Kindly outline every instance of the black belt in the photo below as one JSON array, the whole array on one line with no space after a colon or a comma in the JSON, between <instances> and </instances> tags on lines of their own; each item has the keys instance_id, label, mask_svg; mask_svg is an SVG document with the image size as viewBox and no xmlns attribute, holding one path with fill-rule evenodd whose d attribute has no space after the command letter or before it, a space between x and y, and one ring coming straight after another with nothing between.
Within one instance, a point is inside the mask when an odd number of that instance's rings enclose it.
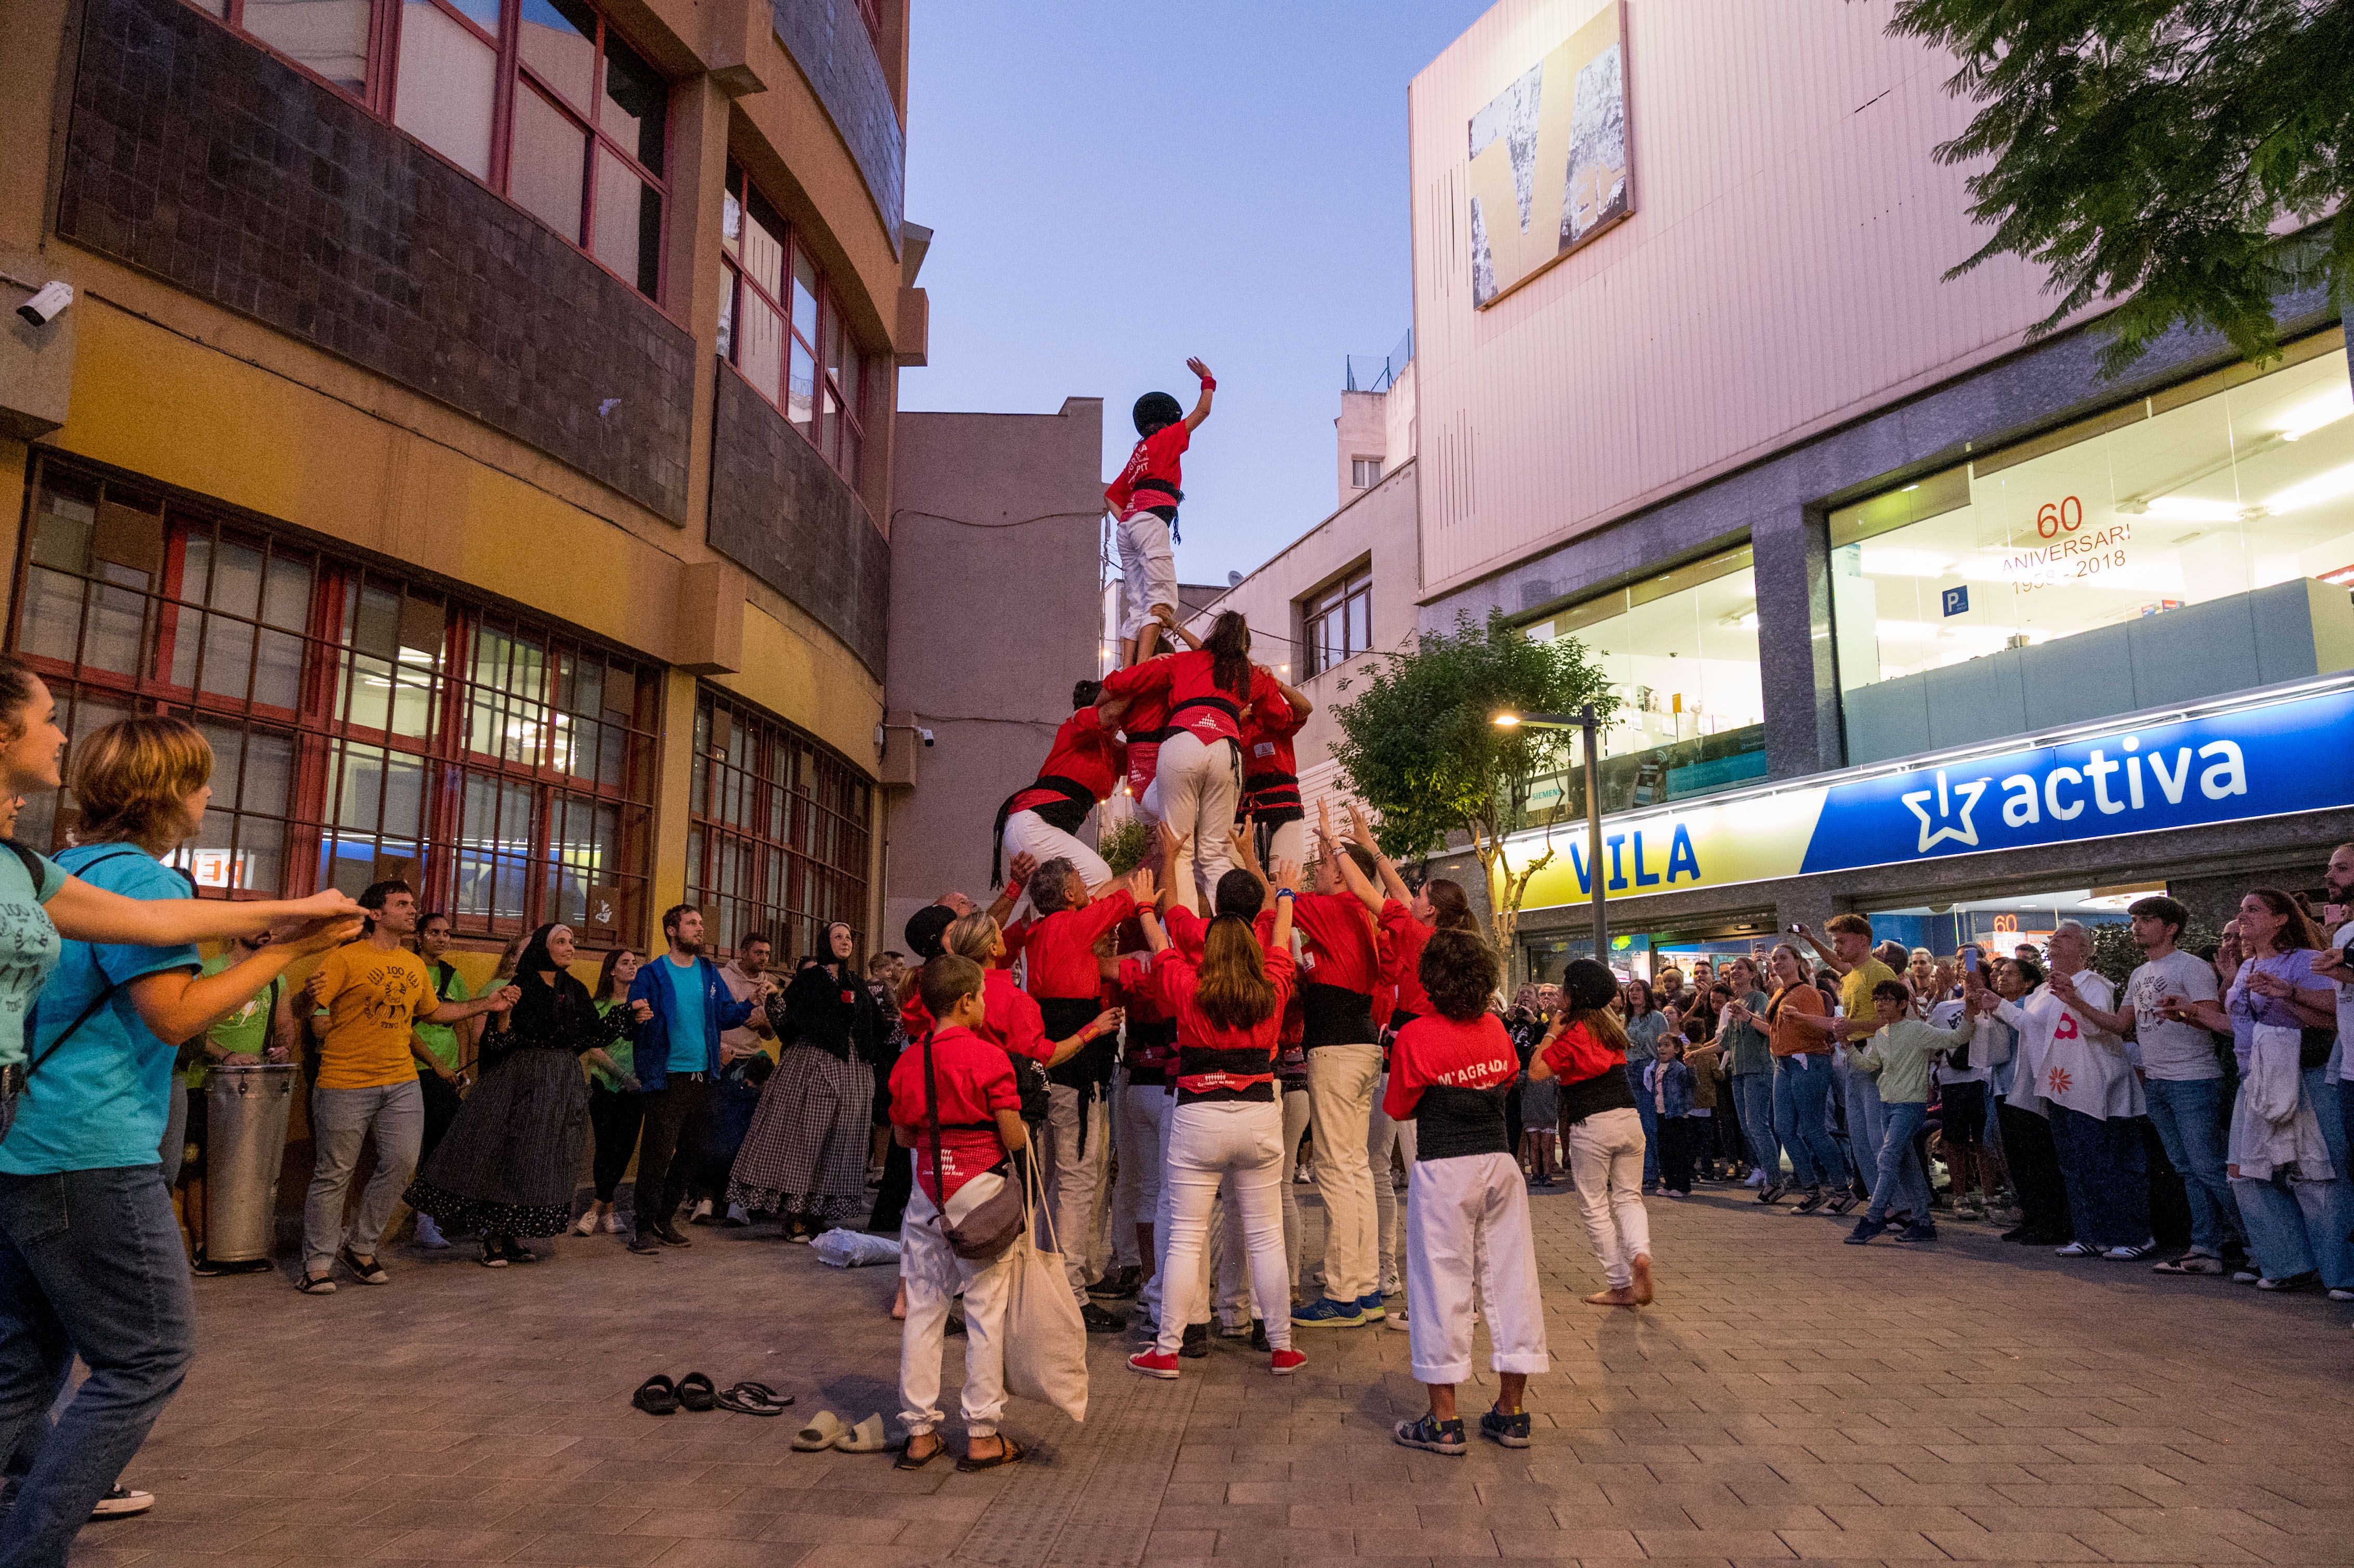
<instances>
[{"instance_id":1,"label":"black belt","mask_svg":"<svg viewBox=\"0 0 2354 1568\"><path fill-rule=\"evenodd\" d=\"M1235 702L1219 696L1200 696L1186 699L1174 705L1171 712L1172 720L1189 708L1206 707L1222 713L1235 721L1238 728L1242 721L1241 708Z\"/></svg>"},{"instance_id":2,"label":"black belt","mask_svg":"<svg viewBox=\"0 0 2354 1568\"><path fill-rule=\"evenodd\" d=\"M1042 789L1055 790L1066 799L1029 808L1045 822L1066 833L1076 833L1096 803L1097 796L1089 787L1062 775L1043 775L1005 799L998 809L992 831L991 888L1002 885L1002 842L1005 824L1012 812L1012 801L1022 794Z\"/></svg>"},{"instance_id":3,"label":"black belt","mask_svg":"<svg viewBox=\"0 0 2354 1568\"><path fill-rule=\"evenodd\" d=\"M1142 744L1158 744L1166 740L1178 732L1172 727L1165 726L1160 728L1145 732L1123 731L1127 742L1131 747Z\"/></svg>"}]
</instances>

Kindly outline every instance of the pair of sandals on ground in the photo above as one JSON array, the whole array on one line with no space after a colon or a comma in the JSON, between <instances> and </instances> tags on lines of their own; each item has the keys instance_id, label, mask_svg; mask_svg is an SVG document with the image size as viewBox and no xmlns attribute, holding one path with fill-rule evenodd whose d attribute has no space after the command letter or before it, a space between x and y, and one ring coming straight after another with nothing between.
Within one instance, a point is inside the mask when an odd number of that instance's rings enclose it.
<instances>
[{"instance_id":1,"label":"pair of sandals on ground","mask_svg":"<svg viewBox=\"0 0 2354 1568\"><path fill-rule=\"evenodd\" d=\"M747 1380L719 1391L706 1372L693 1372L675 1381L661 1373L650 1377L632 1393L631 1405L652 1415L665 1416L683 1409L691 1412L707 1412L716 1408L738 1414L771 1417L782 1414L794 1402L794 1395L779 1393L762 1383Z\"/></svg>"}]
</instances>

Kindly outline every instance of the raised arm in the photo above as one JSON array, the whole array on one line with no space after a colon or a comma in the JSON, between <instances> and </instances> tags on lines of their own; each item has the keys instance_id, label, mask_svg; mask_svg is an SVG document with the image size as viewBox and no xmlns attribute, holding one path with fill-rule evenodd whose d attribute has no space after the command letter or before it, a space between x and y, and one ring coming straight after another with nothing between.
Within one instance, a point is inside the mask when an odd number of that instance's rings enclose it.
<instances>
[{"instance_id":1,"label":"raised arm","mask_svg":"<svg viewBox=\"0 0 2354 1568\"><path fill-rule=\"evenodd\" d=\"M278 926L319 920L347 921L364 913L348 895L330 889L296 901L236 901L225 899L142 900L130 898L70 876L45 906L61 936L98 945L170 947L258 934Z\"/></svg>"},{"instance_id":2,"label":"raised arm","mask_svg":"<svg viewBox=\"0 0 2354 1568\"><path fill-rule=\"evenodd\" d=\"M1365 849L1374 860L1387 896L1404 904L1412 904L1413 894L1404 882L1394 863L1381 850L1359 807L1352 800L1347 808L1352 840Z\"/></svg>"},{"instance_id":3,"label":"raised arm","mask_svg":"<svg viewBox=\"0 0 2354 1568\"><path fill-rule=\"evenodd\" d=\"M1300 876L1300 868L1296 863L1287 861L1278 863L1273 878L1276 889L1276 917L1270 935L1269 949L1288 952L1292 932L1293 911Z\"/></svg>"},{"instance_id":4,"label":"raised arm","mask_svg":"<svg viewBox=\"0 0 2354 1568\"><path fill-rule=\"evenodd\" d=\"M1807 925L1799 924L1792 927L1793 933L1808 945L1827 965L1842 976L1850 972L1855 966L1840 959L1835 949L1818 938Z\"/></svg>"},{"instance_id":5,"label":"raised arm","mask_svg":"<svg viewBox=\"0 0 2354 1568\"><path fill-rule=\"evenodd\" d=\"M1006 925L1037 864L1035 857L1027 851L1015 854L1009 866L1006 883L997 896L987 907L986 912L1002 928Z\"/></svg>"},{"instance_id":6,"label":"raised arm","mask_svg":"<svg viewBox=\"0 0 2354 1568\"><path fill-rule=\"evenodd\" d=\"M426 1021L442 1024L454 1024L489 1012L503 1012L512 1008L521 996L520 987L510 983L467 1001L440 1001L436 1007L421 1015Z\"/></svg>"},{"instance_id":7,"label":"raised arm","mask_svg":"<svg viewBox=\"0 0 2354 1568\"><path fill-rule=\"evenodd\" d=\"M1216 383L1206 364L1197 356L1187 360L1187 367L1199 377L1200 388L1197 403L1184 421L1188 432L1197 429L1210 414Z\"/></svg>"}]
</instances>

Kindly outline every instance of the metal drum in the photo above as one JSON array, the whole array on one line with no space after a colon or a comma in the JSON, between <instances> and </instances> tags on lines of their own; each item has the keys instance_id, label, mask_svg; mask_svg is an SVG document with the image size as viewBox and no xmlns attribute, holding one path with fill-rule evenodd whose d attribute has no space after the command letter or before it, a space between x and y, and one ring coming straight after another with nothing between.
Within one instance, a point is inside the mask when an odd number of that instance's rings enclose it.
<instances>
[{"instance_id":1,"label":"metal drum","mask_svg":"<svg viewBox=\"0 0 2354 1568\"><path fill-rule=\"evenodd\" d=\"M284 1153L297 1067L292 1063L267 1063L245 1066L215 1065L207 1072L208 1118L205 1152L207 1210L206 1255L214 1264L269 1259L273 1248L277 1185Z\"/></svg>"}]
</instances>

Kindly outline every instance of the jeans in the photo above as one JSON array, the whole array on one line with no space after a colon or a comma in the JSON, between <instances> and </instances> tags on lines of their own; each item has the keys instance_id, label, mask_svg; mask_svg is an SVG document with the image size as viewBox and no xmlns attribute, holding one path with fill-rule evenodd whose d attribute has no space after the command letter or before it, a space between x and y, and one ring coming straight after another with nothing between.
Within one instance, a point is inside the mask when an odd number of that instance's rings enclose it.
<instances>
[{"instance_id":1,"label":"jeans","mask_svg":"<svg viewBox=\"0 0 2354 1568\"><path fill-rule=\"evenodd\" d=\"M2276 1176L2268 1180L2232 1178L2231 1185L2245 1226L2248 1243L2262 1276L2281 1280L2317 1271L2327 1288L2354 1288L2354 1248L2349 1245L2343 1215L2347 1145L2341 1086L2327 1076L2327 1066L2306 1069L2302 1075L2303 1089L2312 1105L2337 1175L2329 1181L2305 1181Z\"/></svg>"},{"instance_id":2,"label":"jeans","mask_svg":"<svg viewBox=\"0 0 2354 1568\"><path fill-rule=\"evenodd\" d=\"M1874 1186L1879 1170L1879 1157L1885 1141L1886 1115L1875 1075L1860 1068L1843 1065L1840 1074L1850 1169L1857 1181L1867 1189ZM1925 1207L1915 1217L1927 1218Z\"/></svg>"},{"instance_id":3,"label":"jeans","mask_svg":"<svg viewBox=\"0 0 2354 1568\"><path fill-rule=\"evenodd\" d=\"M2047 1118L2004 1100L1998 1103L1999 1124L2005 1161L2022 1217L2022 1228L2034 1241L2057 1245L2074 1236L2074 1224Z\"/></svg>"},{"instance_id":4,"label":"jeans","mask_svg":"<svg viewBox=\"0 0 2354 1568\"><path fill-rule=\"evenodd\" d=\"M1752 1159L1768 1183L1778 1181L1783 1150L1775 1128L1774 1103L1775 1075L1768 1073L1734 1075L1731 1080L1738 1110L1739 1126L1745 1136Z\"/></svg>"},{"instance_id":5,"label":"jeans","mask_svg":"<svg viewBox=\"0 0 2354 1568\"><path fill-rule=\"evenodd\" d=\"M643 1097L640 1093L609 1089L599 1084L590 1085L588 1111L593 1138L592 1178L595 1199L599 1202L612 1203L620 1179L636 1147L643 1118Z\"/></svg>"},{"instance_id":6,"label":"jeans","mask_svg":"<svg viewBox=\"0 0 2354 1568\"><path fill-rule=\"evenodd\" d=\"M1366 1152L1376 1085L1381 1072L1381 1052L1375 1044L1320 1045L1308 1052L1310 1111L1314 1135L1316 1186L1326 1208L1325 1295L1336 1300L1352 1303L1375 1291L1378 1285L1378 1233L1373 1175Z\"/></svg>"},{"instance_id":7,"label":"jeans","mask_svg":"<svg viewBox=\"0 0 2354 1568\"><path fill-rule=\"evenodd\" d=\"M2230 1243L2239 1239L2240 1219L2225 1172L2226 1107L2223 1099L2223 1080L2219 1077L2179 1080L2147 1079L2147 1107L2170 1163L2182 1178L2191 1213L2191 1254L2220 1258Z\"/></svg>"},{"instance_id":8,"label":"jeans","mask_svg":"<svg viewBox=\"0 0 2354 1568\"><path fill-rule=\"evenodd\" d=\"M1225 1224L1239 1232L1247 1251L1252 1287L1272 1348L1289 1348L1288 1287L1278 1191L1281 1167L1282 1110L1277 1102L1197 1102L1175 1105L1171 1111L1163 1181L1170 1235L1161 1255L1168 1281L1159 1318L1157 1350L1174 1355L1197 1303L1202 1267L1210 1248L1210 1216L1223 1187L1231 1203Z\"/></svg>"},{"instance_id":9,"label":"jeans","mask_svg":"<svg viewBox=\"0 0 2354 1568\"><path fill-rule=\"evenodd\" d=\"M672 1072L663 1089L644 1091L642 1138L633 1198L633 1229L642 1236L669 1223L684 1198L695 1163L692 1152L705 1142L710 1114L710 1085L701 1074L691 1075Z\"/></svg>"},{"instance_id":10,"label":"jeans","mask_svg":"<svg viewBox=\"0 0 2354 1568\"><path fill-rule=\"evenodd\" d=\"M190 1093L204 1093L202 1089L192 1091L175 1076L171 1085L166 1123L159 1150L163 1179L167 1191L177 1183L186 1148Z\"/></svg>"},{"instance_id":11,"label":"jeans","mask_svg":"<svg viewBox=\"0 0 2354 1568\"><path fill-rule=\"evenodd\" d=\"M1638 1116L1644 1140L1642 1176L1642 1191L1652 1192L1659 1186L1661 1176L1661 1138L1657 1109L1649 1092L1638 1086L1635 1092Z\"/></svg>"},{"instance_id":12,"label":"jeans","mask_svg":"<svg viewBox=\"0 0 2354 1568\"><path fill-rule=\"evenodd\" d=\"M1925 1125L1927 1107L1925 1103L1900 1101L1882 1104L1882 1139L1875 1163L1875 1178L1867 1218L1882 1221L1898 1207L1909 1212L1914 1223L1926 1223L1932 1220L1928 1185L1913 1144Z\"/></svg>"},{"instance_id":13,"label":"jeans","mask_svg":"<svg viewBox=\"0 0 2354 1568\"><path fill-rule=\"evenodd\" d=\"M2136 1118L2104 1118L2078 1112L2054 1102L2050 1107L2050 1129L2078 1241L2096 1248L2141 1246L2151 1240L2147 1157Z\"/></svg>"},{"instance_id":14,"label":"jeans","mask_svg":"<svg viewBox=\"0 0 2354 1568\"><path fill-rule=\"evenodd\" d=\"M328 1273L339 1245L346 1245L361 1257L374 1257L396 1203L416 1171L423 1124L423 1099L414 1076L394 1085L353 1088L313 1088L312 1103L315 1168L304 1206L303 1240L305 1270L313 1277ZM376 1164L348 1232L344 1227L345 1202L363 1142L372 1128L376 1137Z\"/></svg>"},{"instance_id":15,"label":"jeans","mask_svg":"<svg viewBox=\"0 0 2354 1568\"><path fill-rule=\"evenodd\" d=\"M31 1449L34 1459L0 1531L0 1568L62 1568L77 1531L137 1452L160 1412L179 1387L194 1353L195 1321L187 1264L159 1165L0 1177L0 1452ZM77 1354L90 1370L51 1431L41 1431Z\"/></svg>"},{"instance_id":16,"label":"jeans","mask_svg":"<svg viewBox=\"0 0 2354 1568\"><path fill-rule=\"evenodd\" d=\"M1829 1057L1818 1054L1802 1054L1776 1058L1773 1093L1773 1128L1778 1142L1790 1157L1795 1178L1802 1186L1817 1187L1836 1180L1843 1162L1827 1123L1829 1097L1834 1082Z\"/></svg>"},{"instance_id":17,"label":"jeans","mask_svg":"<svg viewBox=\"0 0 2354 1568\"><path fill-rule=\"evenodd\" d=\"M1658 1134L1661 1187L1664 1191L1690 1195L1693 1179L1695 1147L1699 1134L1706 1130L1705 1125L1685 1117L1658 1117L1655 1111L1654 1123Z\"/></svg>"}]
</instances>

